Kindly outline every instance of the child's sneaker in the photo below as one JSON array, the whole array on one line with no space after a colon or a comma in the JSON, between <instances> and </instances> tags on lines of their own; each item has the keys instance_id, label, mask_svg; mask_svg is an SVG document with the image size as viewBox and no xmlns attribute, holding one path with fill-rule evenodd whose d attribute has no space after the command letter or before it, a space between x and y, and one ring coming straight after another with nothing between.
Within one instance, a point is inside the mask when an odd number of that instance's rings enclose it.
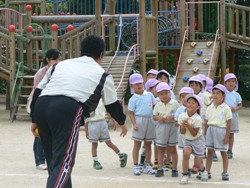
<instances>
[{"instance_id":1,"label":"child's sneaker","mask_svg":"<svg viewBox=\"0 0 250 188\"><path fill-rule=\"evenodd\" d=\"M93 167L98 170L102 169L103 168L101 164L100 165L99 161L94 161Z\"/></svg>"},{"instance_id":2,"label":"child's sneaker","mask_svg":"<svg viewBox=\"0 0 250 188\"><path fill-rule=\"evenodd\" d=\"M126 166L127 162L127 154L123 153L122 152L120 159L120 167L122 168Z\"/></svg>"},{"instance_id":3,"label":"child's sneaker","mask_svg":"<svg viewBox=\"0 0 250 188\"><path fill-rule=\"evenodd\" d=\"M176 169L172 169L172 177L178 177L178 170Z\"/></svg>"},{"instance_id":4,"label":"child's sneaker","mask_svg":"<svg viewBox=\"0 0 250 188\"><path fill-rule=\"evenodd\" d=\"M149 164L145 164L144 169L144 173L149 174L155 174L155 170L153 170L151 166Z\"/></svg>"},{"instance_id":5,"label":"child's sneaker","mask_svg":"<svg viewBox=\"0 0 250 188\"><path fill-rule=\"evenodd\" d=\"M232 159L233 157L233 152L230 150L228 150L227 153L228 159Z\"/></svg>"},{"instance_id":6,"label":"child's sneaker","mask_svg":"<svg viewBox=\"0 0 250 188\"><path fill-rule=\"evenodd\" d=\"M208 174L206 170L202 171L204 172L200 172L201 177L201 181L207 181L208 179Z\"/></svg>"},{"instance_id":7,"label":"child's sneaker","mask_svg":"<svg viewBox=\"0 0 250 188\"><path fill-rule=\"evenodd\" d=\"M172 161L165 161L165 165L168 169L172 169L173 167Z\"/></svg>"},{"instance_id":8,"label":"child's sneaker","mask_svg":"<svg viewBox=\"0 0 250 188\"><path fill-rule=\"evenodd\" d=\"M181 177L180 184L184 185L187 184L188 184L188 180L189 178L187 174L184 175L183 173L182 179Z\"/></svg>"},{"instance_id":9,"label":"child's sneaker","mask_svg":"<svg viewBox=\"0 0 250 188\"><path fill-rule=\"evenodd\" d=\"M137 176L142 174L141 173L139 166L134 166L133 170L134 174L135 175Z\"/></svg>"},{"instance_id":10,"label":"child's sneaker","mask_svg":"<svg viewBox=\"0 0 250 188\"><path fill-rule=\"evenodd\" d=\"M155 175L155 177L161 177L165 174L164 173L163 169L158 169Z\"/></svg>"},{"instance_id":11,"label":"child's sneaker","mask_svg":"<svg viewBox=\"0 0 250 188\"><path fill-rule=\"evenodd\" d=\"M222 180L227 181L229 180L229 174L228 173L224 173L223 171L222 176Z\"/></svg>"},{"instance_id":12,"label":"child's sneaker","mask_svg":"<svg viewBox=\"0 0 250 188\"><path fill-rule=\"evenodd\" d=\"M195 177L199 180L201 180L201 172L199 172L199 174ZM208 173L208 179L212 179L211 173Z\"/></svg>"},{"instance_id":13,"label":"child's sneaker","mask_svg":"<svg viewBox=\"0 0 250 188\"><path fill-rule=\"evenodd\" d=\"M218 161L218 158L215 152L214 151L213 157L213 161Z\"/></svg>"},{"instance_id":14,"label":"child's sneaker","mask_svg":"<svg viewBox=\"0 0 250 188\"><path fill-rule=\"evenodd\" d=\"M158 163L157 160L154 160L154 162L152 167L155 171L158 167Z\"/></svg>"}]
</instances>

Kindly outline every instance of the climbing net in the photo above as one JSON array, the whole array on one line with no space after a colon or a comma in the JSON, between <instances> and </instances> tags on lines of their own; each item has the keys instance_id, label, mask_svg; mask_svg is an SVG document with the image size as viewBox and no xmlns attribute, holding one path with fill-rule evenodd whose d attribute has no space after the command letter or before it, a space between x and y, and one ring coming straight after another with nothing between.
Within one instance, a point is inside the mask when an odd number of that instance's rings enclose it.
<instances>
[{"instance_id":1,"label":"climbing net","mask_svg":"<svg viewBox=\"0 0 250 188\"><path fill-rule=\"evenodd\" d=\"M159 46L161 46L165 44L171 37L173 37L176 28L171 20L171 19L168 18L164 16L158 16L158 42ZM137 21L135 20L133 21L128 23L124 25L121 38L123 45L129 48L135 44L137 43Z\"/></svg>"}]
</instances>

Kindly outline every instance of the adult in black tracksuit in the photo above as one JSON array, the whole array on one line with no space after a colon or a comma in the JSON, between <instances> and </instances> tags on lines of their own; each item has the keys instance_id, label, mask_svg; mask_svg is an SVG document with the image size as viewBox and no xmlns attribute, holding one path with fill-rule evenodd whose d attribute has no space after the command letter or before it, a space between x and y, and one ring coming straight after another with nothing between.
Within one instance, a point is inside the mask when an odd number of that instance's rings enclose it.
<instances>
[{"instance_id":1,"label":"adult in black tracksuit","mask_svg":"<svg viewBox=\"0 0 250 188\"><path fill-rule=\"evenodd\" d=\"M127 132L126 126L124 125L126 117L123 112L122 107L117 99L117 95L115 90L112 76L107 74L99 64L102 60L104 51L104 42L100 37L94 36L88 36L81 43L81 57L67 60L60 62L55 66L51 67L37 87L34 93L31 108L32 123L31 130L35 136L35 128L38 127L40 137L44 147L45 155L48 166L49 176L47 182L47 188L52 188L72 187L71 178L71 174L74 164L80 125L84 123L84 119L90 116L90 113L94 111L98 104L100 98L102 97L106 109L111 115L121 126L122 131L120 135L125 136Z\"/></svg>"}]
</instances>

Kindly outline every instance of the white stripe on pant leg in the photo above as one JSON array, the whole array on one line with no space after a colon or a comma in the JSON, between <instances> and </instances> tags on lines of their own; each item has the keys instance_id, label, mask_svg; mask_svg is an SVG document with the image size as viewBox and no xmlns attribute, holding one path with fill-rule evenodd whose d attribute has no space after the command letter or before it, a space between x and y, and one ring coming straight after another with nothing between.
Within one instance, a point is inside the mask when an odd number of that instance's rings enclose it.
<instances>
[{"instance_id":1,"label":"white stripe on pant leg","mask_svg":"<svg viewBox=\"0 0 250 188\"><path fill-rule=\"evenodd\" d=\"M73 125L73 130L72 130L69 142L69 146L68 144L66 155L64 159L64 163L63 164L59 175L57 179L56 183L54 187L59 188L61 188L64 184L68 177L68 175L71 170L70 166L72 162L72 155L74 155L75 148L77 144L77 139L79 131L79 129L81 121L82 113L83 111L81 107L80 107L75 118Z\"/></svg>"}]
</instances>

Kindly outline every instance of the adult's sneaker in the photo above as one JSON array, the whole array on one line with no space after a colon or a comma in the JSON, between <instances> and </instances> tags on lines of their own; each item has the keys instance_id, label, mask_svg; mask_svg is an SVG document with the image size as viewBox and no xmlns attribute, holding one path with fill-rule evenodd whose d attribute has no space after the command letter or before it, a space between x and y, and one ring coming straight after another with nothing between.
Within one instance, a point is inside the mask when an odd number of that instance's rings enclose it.
<instances>
[{"instance_id":1,"label":"adult's sneaker","mask_svg":"<svg viewBox=\"0 0 250 188\"><path fill-rule=\"evenodd\" d=\"M103 168L101 164L100 165L99 161L94 161L93 166L96 170L99 170Z\"/></svg>"},{"instance_id":2,"label":"adult's sneaker","mask_svg":"<svg viewBox=\"0 0 250 188\"><path fill-rule=\"evenodd\" d=\"M47 170L48 169L46 164L41 164L35 167L38 169L43 170Z\"/></svg>"},{"instance_id":3,"label":"adult's sneaker","mask_svg":"<svg viewBox=\"0 0 250 188\"><path fill-rule=\"evenodd\" d=\"M126 166L127 162L127 154L123 153L122 152L120 159L120 167L122 168Z\"/></svg>"},{"instance_id":4,"label":"adult's sneaker","mask_svg":"<svg viewBox=\"0 0 250 188\"><path fill-rule=\"evenodd\" d=\"M180 181L180 185L181 184L183 185L188 184L188 179L189 179L188 175L183 175Z\"/></svg>"}]
</instances>

